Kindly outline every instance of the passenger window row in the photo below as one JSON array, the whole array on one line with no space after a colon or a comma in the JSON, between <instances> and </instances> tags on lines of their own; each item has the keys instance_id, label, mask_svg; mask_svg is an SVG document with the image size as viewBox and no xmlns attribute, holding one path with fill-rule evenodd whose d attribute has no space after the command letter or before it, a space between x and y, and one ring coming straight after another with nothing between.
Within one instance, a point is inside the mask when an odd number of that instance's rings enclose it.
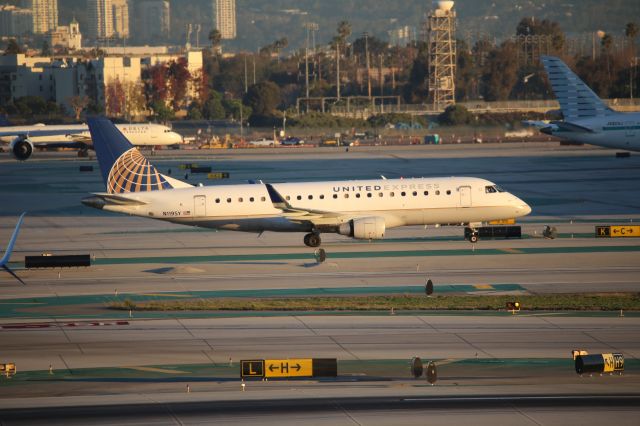
<instances>
[{"instance_id":1,"label":"passenger window row","mask_svg":"<svg viewBox=\"0 0 640 426\"><path fill-rule=\"evenodd\" d=\"M404 191L400 193L399 192L399 196L404 197L411 195L415 197L419 196L419 191L414 191L410 194ZM374 195L371 191L365 194L367 198L374 198ZM342 198L348 199L351 197L351 193L344 193ZM383 198L386 194L382 192L377 193L378 198ZM355 193L355 198L362 198L364 194L360 193ZM387 195L392 198L396 197L396 192L391 192ZM303 196L299 195L294 198L299 201L303 200ZM308 195L307 198L309 200L314 200L314 195ZM441 195L441 190L436 190L434 195ZM429 196L429 191L423 191L423 196ZM338 199L340 195L336 194L333 194L333 199ZM321 195L317 198L324 201L325 195ZM452 194L452 190L447 190L446 192L447 196ZM288 195L285 197L287 201L291 201L291 196Z\"/></svg>"},{"instance_id":2,"label":"passenger window row","mask_svg":"<svg viewBox=\"0 0 640 426\"><path fill-rule=\"evenodd\" d=\"M399 193L399 196L404 197L411 195L416 198L419 194L419 191L414 191L410 194L404 191ZM256 197L249 197L248 202L252 203L256 202ZM374 194L370 192L365 194L367 198L374 198ZM344 193L342 198L349 199L351 195L350 193ZM215 204L221 204L223 200L219 198L215 198ZM396 192L391 192L387 195L392 198L396 197ZM241 197L237 199L237 203L244 203L245 199ZM385 193L379 191L378 198L384 198ZM362 199L362 193L356 193L355 198ZM225 201L230 204L234 201L232 198L227 198ZM441 190L437 190L433 193L437 196L441 195ZM314 195L307 195L308 200L314 200ZM260 197L260 202L267 202L266 197ZM296 196L296 200L300 201L304 198L300 195ZM325 195L319 195L317 199L323 200L325 199ZM423 195L426 196L430 195L429 191L423 191ZM451 195L453 191L447 190L445 195ZM333 199L338 199L339 195L337 194L333 194ZM291 202L291 196L287 195L286 200Z\"/></svg>"},{"instance_id":3,"label":"passenger window row","mask_svg":"<svg viewBox=\"0 0 640 426\"><path fill-rule=\"evenodd\" d=\"M256 202L256 198L251 196L248 200L248 202L252 203ZM246 202L244 198L241 197L237 199L237 203L241 203ZM216 204L220 204L222 201L220 198L216 198L215 201ZM266 197L260 197L260 202L267 202ZM232 203L233 199L231 198L227 198L226 201L228 203Z\"/></svg>"}]
</instances>

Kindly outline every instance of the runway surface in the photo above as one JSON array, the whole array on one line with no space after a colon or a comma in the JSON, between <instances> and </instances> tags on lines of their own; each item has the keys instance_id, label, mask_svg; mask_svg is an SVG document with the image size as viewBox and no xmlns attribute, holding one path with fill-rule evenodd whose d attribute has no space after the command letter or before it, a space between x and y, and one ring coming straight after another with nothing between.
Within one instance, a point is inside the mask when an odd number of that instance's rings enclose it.
<instances>
[{"instance_id":1,"label":"runway surface","mask_svg":"<svg viewBox=\"0 0 640 426\"><path fill-rule=\"evenodd\" d=\"M531 204L534 214L521 222L525 239L481 242L473 246L462 239L462 228L404 228L390 231L386 240L373 243L353 241L340 236L324 235L327 262L319 265L299 234L242 234L193 229L144 219L107 214L81 206L80 199L103 188L95 162L77 160L67 153L37 153L33 161L21 163L0 159L0 197L8 201L1 207L0 242L9 238L18 213L29 210L11 265L28 284L24 287L2 272L0 278L0 362L17 362L18 376L0 380L0 424L188 424L216 422L227 424L376 424L457 423L555 424L562 423L601 424L615 417L617 424L637 424L640 403L640 317L634 313L524 312L514 317L503 312L378 313L197 313L130 313L106 309L113 300L174 300L182 298L392 294L422 292L427 279L434 281L436 294L520 294L600 292L640 292L640 239L595 239L595 225L640 222L640 156L616 160L613 151L551 144L504 145L388 148L360 148L353 150L292 150L189 152L160 152L151 160L180 179L179 164L192 161L231 173L230 184L258 178L269 182L405 176L477 176L492 180ZM247 392L240 389L238 360L245 358L337 357L340 377L334 381L247 382ZM572 349L623 353L628 364L624 376L578 377L570 355ZM43 253L92 255L92 267L84 269L23 270L23 256ZM439 381L435 387L409 378L408 361L415 355L438 362ZM558 227L556 240L541 238L545 225ZM94 173L79 173L78 165L95 164ZM204 177L189 176L191 184Z\"/></svg>"},{"instance_id":2,"label":"runway surface","mask_svg":"<svg viewBox=\"0 0 640 426\"><path fill-rule=\"evenodd\" d=\"M149 403L124 406L88 406L80 408L55 408L38 411L26 409L4 412L3 424L10 425L31 424L72 425L89 423L99 425L122 424L189 425L215 422L219 424L235 424L296 425L302 423L320 425L407 425L424 424L445 425L469 423L480 425L492 425L497 423L517 425L567 424L580 417L582 425L600 425L612 419L619 425L636 425L639 401L638 396L614 395L608 397L584 395L563 397L543 396L504 397L416 397L411 395L404 397L382 398L378 397L356 398L253 400L213 403L208 401L173 403Z\"/></svg>"}]
</instances>

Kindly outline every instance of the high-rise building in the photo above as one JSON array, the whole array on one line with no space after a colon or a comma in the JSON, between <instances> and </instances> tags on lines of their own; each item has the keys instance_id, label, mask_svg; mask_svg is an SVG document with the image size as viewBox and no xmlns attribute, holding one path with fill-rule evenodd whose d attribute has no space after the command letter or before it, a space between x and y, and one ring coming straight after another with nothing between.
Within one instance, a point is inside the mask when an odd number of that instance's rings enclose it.
<instances>
[{"instance_id":1,"label":"high-rise building","mask_svg":"<svg viewBox=\"0 0 640 426\"><path fill-rule=\"evenodd\" d=\"M129 9L128 0L111 0L112 5L112 9L113 25L114 36L118 38L123 39L129 38L130 33L129 18Z\"/></svg>"},{"instance_id":2,"label":"high-rise building","mask_svg":"<svg viewBox=\"0 0 640 426\"><path fill-rule=\"evenodd\" d=\"M33 15L32 10L20 8L10 5L0 5L0 37L15 37L34 32L33 31Z\"/></svg>"},{"instance_id":3,"label":"high-rise building","mask_svg":"<svg viewBox=\"0 0 640 426\"><path fill-rule=\"evenodd\" d=\"M235 0L213 0L214 16L214 26L221 34L222 39L235 39L237 34L236 25L236 7Z\"/></svg>"},{"instance_id":4,"label":"high-rise building","mask_svg":"<svg viewBox=\"0 0 640 426\"><path fill-rule=\"evenodd\" d=\"M104 39L113 37L114 33L114 26L112 0L87 0L87 34L89 38L96 40Z\"/></svg>"},{"instance_id":5,"label":"high-rise building","mask_svg":"<svg viewBox=\"0 0 640 426\"><path fill-rule=\"evenodd\" d=\"M24 7L32 10L33 18L33 32L36 34L45 34L56 29L58 25L58 0L27 0L23 2Z\"/></svg>"},{"instance_id":6,"label":"high-rise building","mask_svg":"<svg viewBox=\"0 0 640 426\"><path fill-rule=\"evenodd\" d=\"M138 8L139 24L136 28L137 32L137 37L149 43L154 41L159 42L165 41L169 37L170 31L170 5L168 0L142 0L139 4Z\"/></svg>"}]
</instances>

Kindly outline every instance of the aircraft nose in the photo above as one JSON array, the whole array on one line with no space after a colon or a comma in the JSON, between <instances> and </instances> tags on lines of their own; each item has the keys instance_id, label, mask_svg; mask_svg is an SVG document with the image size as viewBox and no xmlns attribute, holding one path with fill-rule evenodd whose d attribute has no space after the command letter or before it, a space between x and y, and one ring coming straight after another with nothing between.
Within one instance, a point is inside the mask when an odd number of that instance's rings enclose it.
<instances>
[{"instance_id":1,"label":"aircraft nose","mask_svg":"<svg viewBox=\"0 0 640 426\"><path fill-rule=\"evenodd\" d=\"M532 208L526 203L521 200L517 199L516 208L516 213L520 215L521 216L525 216L529 215L532 211Z\"/></svg>"}]
</instances>

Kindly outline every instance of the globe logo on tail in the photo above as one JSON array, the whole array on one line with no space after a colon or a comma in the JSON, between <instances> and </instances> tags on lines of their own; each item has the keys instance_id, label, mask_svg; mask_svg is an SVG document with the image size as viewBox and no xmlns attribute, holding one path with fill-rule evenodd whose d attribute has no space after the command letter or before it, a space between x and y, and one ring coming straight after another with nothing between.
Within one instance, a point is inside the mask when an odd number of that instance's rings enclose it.
<instances>
[{"instance_id":1,"label":"globe logo on tail","mask_svg":"<svg viewBox=\"0 0 640 426\"><path fill-rule=\"evenodd\" d=\"M121 155L115 162L112 167L107 180L107 189L109 194L118 194L134 192L140 192L169 189L173 187L166 180L148 160L139 152L137 148L132 148Z\"/></svg>"}]
</instances>

